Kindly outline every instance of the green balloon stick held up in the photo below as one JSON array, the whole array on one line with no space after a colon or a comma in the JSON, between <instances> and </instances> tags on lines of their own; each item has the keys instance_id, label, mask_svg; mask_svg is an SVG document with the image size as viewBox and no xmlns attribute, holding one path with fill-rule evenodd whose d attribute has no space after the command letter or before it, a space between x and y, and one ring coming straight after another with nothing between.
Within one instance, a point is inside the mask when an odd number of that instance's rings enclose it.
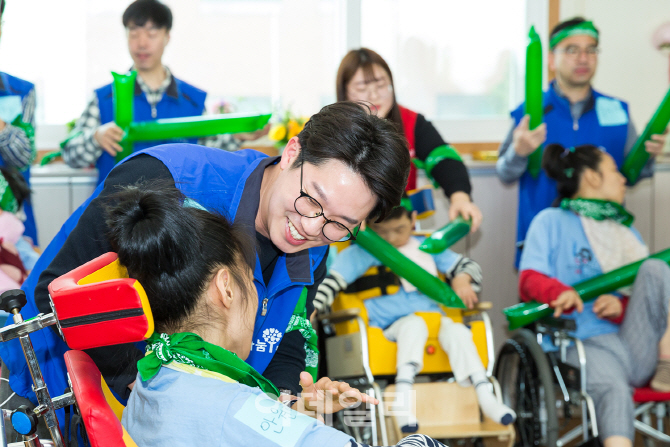
<instances>
[{"instance_id":1,"label":"green balloon stick held up","mask_svg":"<svg viewBox=\"0 0 670 447\"><path fill-rule=\"evenodd\" d=\"M127 74L119 74L112 71L113 81L112 87L113 89L113 98L114 120L115 124L127 133L133 120L133 107L135 83L137 72L134 70ZM115 159L117 163L129 155L133 152L133 143L129 139L120 143L123 150L116 155Z\"/></svg>"},{"instance_id":2,"label":"green balloon stick held up","mask_svg":"<svg viewBox=\"0 0 670 447\"><path fill-rule=\"evenodd\" d=\"M116 155L115 159L117 163L133 153L133 142L144 141L155 141L182 138L198 138L227 133L251 132L261 128L269 121L271 114L236 114L214 115L204 117L200 116L134 122L133 106L134 100L135 83L137 72L132 70L129 74L112 73L113 77L113 91L114 121L126 134L119 144L124 149Z\"/></svg>"},{"instance_id":3,"label":"green balloon stick held up","mask_svg":"<svg viewBox=\"0 0 670 447\"><path fill-rule=\"evenodd\" d=\"M179 138L197 138L226 133L250 132L261 128L271 119L271 114L260 115L256 114L231 113L206 116L187 117L135 122L130 124L125 140L132 141L150 141Z\"/></svg>"},{"instance_id":4,"label":"green balloon stick held up","mask_svg":"<svg viewBox=\"0 0 670 447\"><path fill-rule=\"evenodd\" d=\"M422 242L419 248L426 253L435 254L441 253L464 237L469 233L471 226L471 221L467 221L460 216L459 216L440 229L434 232Z\"/></svg>"},{"instance_id":5,"label":"green balloon stick held up","mask_svg":"<svg viewBox=\"0 0 670 447\"><path fill-rule=\"evenodd\" d=\"M646 151L645 142L649 140L653 134L662 134L670 121L670 88L661 103L642 133L636 141L634 145L624 161L621 171L630 183L635 183L638 179L641 172L651 155Z\"/></svg>"},{"instance_id":6,"label":"green balloon stick held up","mask_svg":"<svg viewBox=\"0 0 670 447\"><path fill-rule=\"evenodd\" d=\"M527 47L526 54L526 72L524 113L530 116L529 129L532 130L542 124L543 116L542 63L542 46L540 38L532 25L529 34L530 41ZM528 165L527 169L533 178L537 178L541 170L542 148L538 147L528 158Z\"/></svg>"},{"instance_id":7,"label":"green balloon stick held up","mask_svg":"<svg viewBox=\"0 0 670 447\"><path fill-rule=\"evenodd\" d=\"M627 286L633 283L640 267L645 260L650 258L658 259L670 264L670 249L666 249L647 258L621 267L606 273L575 284L573 287L585 302L591 301L603 294L611 292L622 287ZM522 303L506 308L503 311L509 323L509 329L513 330L520 327L525 326L537 320L551 315L554 311L549 305L532 301L533 302Z\"/></svg>"},{"instance_id":8,"label":"green balloon stick held up","mask_svg":"<svg viewBox=\"0 0 670 447\"><path fill-rule=\"evenodd\" d=\"M448 285L438 278L429 273L401 253L394 247L368 227L364 231L360 231L356 238L356 243L375 257L384 265L391 269L395 274L405 279L415 286L420 291L427 296L439 303L447 307L458 308L464 308L466 307L461 300L456 294Z\"/></svg>"}]
</instances>

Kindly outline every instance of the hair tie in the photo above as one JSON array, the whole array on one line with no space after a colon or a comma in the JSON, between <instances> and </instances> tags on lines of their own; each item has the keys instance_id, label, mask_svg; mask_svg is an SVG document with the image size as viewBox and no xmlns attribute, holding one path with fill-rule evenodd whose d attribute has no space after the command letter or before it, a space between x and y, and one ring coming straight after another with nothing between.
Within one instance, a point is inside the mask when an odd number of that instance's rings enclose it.
<instances>
[{"instance_id":1,"label":"hair tie","mask_svg":"<svg viewBox=\"0 0 670 447\"><path fill-rule=\"evenodd\" d=\"M560 156L560 158L564 158L570 153L574 153L576 149L573 145L572 147L566 148L565 148L563 152Z\"/></svg>"},{"instance_id":2,"label":"hair tie","mask_svg":"<svg viewBox=\"0 0 670 447\"><path fill-rule=\"evenodd\" d=\"M573 177L574 172L574 168L566 168L565 170L564 168L564 173L567 178L570 179Z\"/></svg>"}]
</instances>

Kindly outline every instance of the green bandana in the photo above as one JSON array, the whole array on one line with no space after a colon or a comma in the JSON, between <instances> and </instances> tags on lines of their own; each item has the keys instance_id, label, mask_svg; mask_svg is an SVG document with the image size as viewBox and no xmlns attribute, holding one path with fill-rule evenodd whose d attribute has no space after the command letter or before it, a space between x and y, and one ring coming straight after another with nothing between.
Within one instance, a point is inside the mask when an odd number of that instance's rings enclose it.
<instances>
[{"instance_id":1,"label":"green bandana","mask_svg":"<svg viewBox=\"0 0 670 447\"><path fill-rule=\"evenodd\" d=\"M318 368L318 357L319 351L317 345L318 336L307 317L306 312L306 307L307 289L304 287L286 330L286 333L297 330L299 331L305 340L304 346L306 354L306 371L310 373L316 383Z\"/></svg>"},{"instance_id":2,"label":"green bandana","mask_svg":"<svg viewBox=\"0 0 670 447\"><path fill-rule=\"evenodd\" d=\"M147 353L145 357L138 361L138 370L144 382L152 378L159 372L162 365L166 365L172 362L181 363L227 376L238 382L255 388L259 388L265 393L272 396L279 396L279 392L273 384L235 354L219 346L206 342L199 336L193 333L182 332L169 335L164 333L154 333L147 341Z\"/></svg>"},{"instance_id":3,"label":"green bandana","mask_svg":"<svg viewBox=\"0 0 670 447\"><path fill-rule=\"evenodd\" d=\"M19 205L7 181L4 176L0 173L0 209L14 214L18 211Z\"/></svg>"},{"instance_id":4,"label":"green bandana","mask_svg":"<svg viewBox=\"0 0 670 447\"><path fill-rule=\"evenodd\" d=\"M599 34L591 21L585 21L564 29L559 32L550 40L549 45L550 49L556 48L556 45L566 38L575 35L586 35L592 37L597 41L599 38Z\"/></svg>"},{"instance_id":5,"label":"green bandana","mask_svg":"<svg viewBox=\"0 0 670 447\"><path fill-rule=\"evenodd\" d=\"M635 217L627 211L623 206L615 202L597 199L583 199L585 198L569 199L566 198L561 201L560 208L570 210L582 216L588 217L600 221L610 219L628 227L632 226Z\"/></svg>"}]
</instances>

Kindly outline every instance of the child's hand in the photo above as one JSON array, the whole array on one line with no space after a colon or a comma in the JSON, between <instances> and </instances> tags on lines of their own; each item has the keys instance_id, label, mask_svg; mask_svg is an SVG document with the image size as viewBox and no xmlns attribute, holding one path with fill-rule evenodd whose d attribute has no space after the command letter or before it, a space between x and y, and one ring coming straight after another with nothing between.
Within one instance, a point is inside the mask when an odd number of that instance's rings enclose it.
<instances>
[{"instance_id":1,"label":"child's hand","mask_svg":"<svg viewBox=\"0 0 670 447\"><path fill-rule=\"evenodd\" d=\"M593 310L599 318L603 319L606 318L618 318L623 311L623 306L620 300L617 296L610 294L605 294L598 297L594 303Z\"/></svg>"},{"instance_id":2,"label":"child's hand","mask_svg":"<svg viewBox=\"0 0 670 447\"><path fill-rule=\"evenodd\" d=\"M300 395L300 400L298 403L298 411L323 421L321 414L331 414L354 405L359 402L368 403L377 405L379 401L343 382L333 381L326 377L320 379L314 384L311 374L303 371L300 375L300 384L303 390Z\"/></svg>"},{"instance_id":3,"label":"child's hand","mask_svg":"<svg viewBox=\"0 0 670 447\"><path fill-rule=\"evenodd\" d=\"M583 302L580 297L574 289L570 289L563 292L559 295L557 299L550 303L550 307L555 308L554 317L556 318L560 317L564 312L572 310L574 307L580 314L583 309Z\"/></svg>"},{"instance_id":4,"label":"child's hand","mask_svg":"<svg viewBox=\"0 0 670 447\"><path fill-rule=\"evenodd\" d=\"M478 298L476 294L471 285L471 278L469 274L465 273L460 274L455 276L451 281L451 286L454 291L459 297L467 307L469 309L473 309L478 302Z\"/></svg>"}]
</instances>

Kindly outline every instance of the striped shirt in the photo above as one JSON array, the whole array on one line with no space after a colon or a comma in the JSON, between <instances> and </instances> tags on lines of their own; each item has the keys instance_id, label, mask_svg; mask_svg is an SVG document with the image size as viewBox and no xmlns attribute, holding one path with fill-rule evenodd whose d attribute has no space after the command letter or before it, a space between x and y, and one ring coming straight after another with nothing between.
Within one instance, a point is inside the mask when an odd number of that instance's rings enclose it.
<instances>
[{"instance_id":1,"label":"striped shirt","mask_svg":"<svg viewBox=\"0 0 670 447\"><path fill-rule=\"evenodd\" d=\"M14 126L7 122L4 127L0 132L0 154L6 166L11 167L15 167L21 169L26 168L31 164L35 157L36 153L34 146L22 128ZM36 97L34 88L22 99L22 122L35 126L35 111ZM6 90L7 87L3 84L0 77L0 90Z\"/></svg>"}]
</instances>

